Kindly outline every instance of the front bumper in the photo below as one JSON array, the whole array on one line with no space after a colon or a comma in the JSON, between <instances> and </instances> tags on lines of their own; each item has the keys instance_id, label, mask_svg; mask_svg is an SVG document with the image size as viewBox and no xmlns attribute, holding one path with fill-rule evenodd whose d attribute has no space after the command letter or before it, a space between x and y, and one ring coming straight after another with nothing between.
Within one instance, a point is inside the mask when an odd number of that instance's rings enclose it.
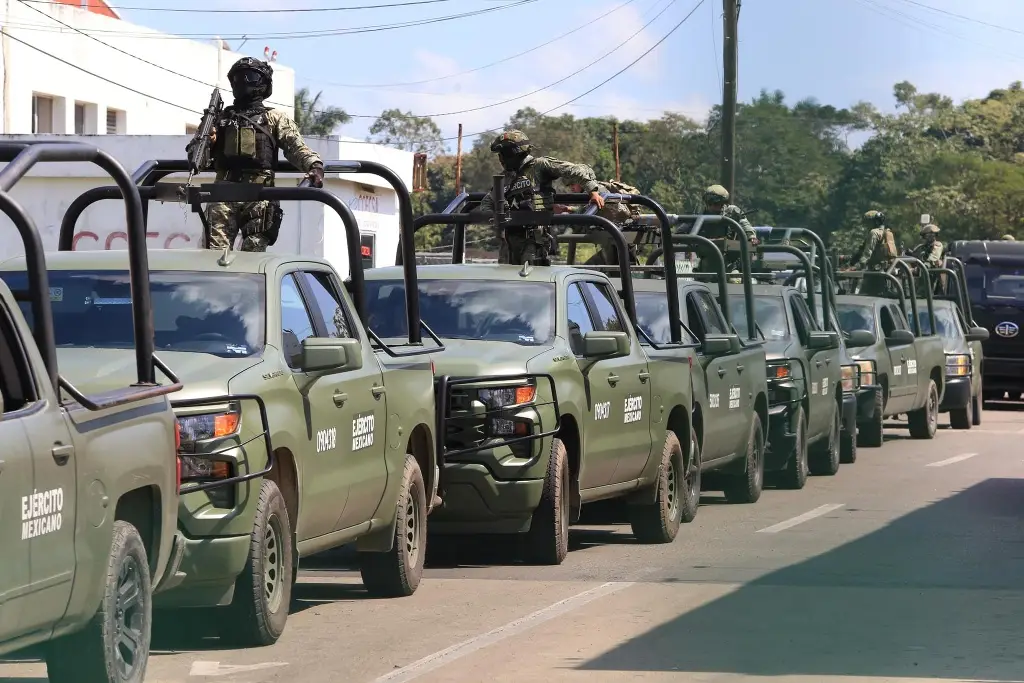
<instances>
[{"instance_id":1,"label":"front bumper","mask_svg":"<svg viewBox=\"0 0 1024 683\"><path fill-rule=\"evenodd\" d=\"M876 396L882 389L881 385L862 385L856 394L856 418L857 422L867 422L875 418Z\"/></svg>"},{"instance_id":2,"label":"front bumper","mask_svg":"<svg viewBox=\"0 0 1024 683\"><path fill-rule=\"evenodd\" d=\"M183 549L173 573L161 582L161 591L154 596L154 606L160 608L212 607L230 604L236 580L243 570L249 553L251 536L229 536L198 538L189 538L179 532L178 538L183 540Z\"/></svg>"},{"instance_id":3,"label":"front bumper","mask_svg":"<svg viewBox=\"0 0 1024 683\"><path fill-rule=\"evenodd\" d=\"M803 399L801 387L793 382L786 382L770 387L771 402L769 409L769 417L768 440L765 453L765 471L775 471L784 469L795 451L797 429L794 423L797 409Z\"/></svg>"},{"instance_id":4,"label":"front bumper","mask_svg":"<svg viewBox=\"0 0 1024 683\"><path fill-rule=\"evenodd\" d=\"M1021 388L1024 384L1024 359L1000 357L990 357L986 355L984 359L984 365L983 384L985 393L994 392L998 393L1010 392L1011 397L1021 393Z\"/></svg>"},{"instance_id":5,"label":"front bumper","mask_svg":"<svg viewBox=\"0 0 1024 683\"><path fill-rule=\"evenodd\" d=\"M961 409L966 407L971 401L971 377L957 377L947 377L945 381L945 389L943 397L940 404L940 412L947 412L952 409Z\"/></svg>"},{"instance_id":6,"label":"front bumper","mask_svg":"<svg viewBox=\"0 0 1024 683\"><path fill-rule=\"evenodd\" d=\"M541 502L545 479L526 479L500 480L494 477L485 465L478 463L448 462L443 466L441 477L444 489L443 503L431 513L429 520L430 533L445 534L508 534L523 533L529 530L533 513Z\"/></svg>"}]
</instances>

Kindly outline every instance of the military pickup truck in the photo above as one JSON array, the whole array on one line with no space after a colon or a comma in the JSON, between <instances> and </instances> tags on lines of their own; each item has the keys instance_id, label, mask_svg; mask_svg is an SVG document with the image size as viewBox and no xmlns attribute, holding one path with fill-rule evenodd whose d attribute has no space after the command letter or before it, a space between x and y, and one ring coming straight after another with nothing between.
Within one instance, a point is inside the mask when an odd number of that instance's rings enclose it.
<instances>
[{"instance_id":1,"label":"military pickup truck","mask_svg":"<svg viewBox=\"0 0 1024 683\"><path fill-rule=\"evenodd\" d=\"M875 334L876 344L860 346L850 343L850 352L856 361L873 360L871 372L876 383L882 388L872 396L873 405L860 405L859 446L880 447L883 442L883 425L885 417L907 414L909 431L914 439L932 439L937 429L939 407L945 388L945 354L941 337L924 330L936 330L934 323L922 328L918 316L912 316L910 322L905 312L918 309L915 279L911 265L915 265L925 281L928 318L932 320L934 304L930 277L923 264L912 257L902 257L896 263L910 285L904 290L903 283L893 275L885 273L839 273L840 279L867 277L885 278L890 290L897 293L899 298L885 298L855 294L838 295L836 306L840 325L848 332L863 330ZM908 308L903 291L909 292L911 300Z\"/></svg>"},{"instance_id":2,"label":"military pickup truck","mask_svg":"<svg viewBox=\"0 0 1024 683\"><path fill-rule=\"evenodd\" d=\"M559 266L466 265L456 264L419 267L423 319L446 344L446 352L437 358L438 370L459 383L439 392L451 412L442 474L443 504L430 518L432 534L506 534L522 538L525 558L536 563L561 564L567 553L569 523L578 520L583 503L615 498L627 499L633 532L642 542L671 543L682 521L694 518L699 498L698 468L691 458L691 378L688 363L652 359L640 342L630 279L624 280L622 299L607 276L587 269ZM623 235L603 217L569 214L505 213L505 203L498 200L496 213L441 213L416 218L417 226L440 224L466 225L495 219L501 226L528 226L543 218L554 225L600 227L615 241L624 273L629 268ZM381 268L367 273L368 299L376 320L395 321L384 338L405 334L401 305L404 286L398 268ZM506 433L545 435L541 441L492 447L490 435ZM504 198L500 175L493 196ZM489 378L468 382L460 379L486 374ZM455 261L461 261L463 244L455 249Z\"/></svg>"},{"instance_id":3,"label":"military pickup truck","mask_svg":"<svg viewBox=\"0 0 1024 683\"><path fill-rule=\"evenodd\" d=\"M351 274L348 284L322 259L264 253L158 250L151 252L152 310L156 347L179 368L186 389L173 405L181 428L182 492L177 525L184 540L184 556L158 608L212 608L209 616L224 641L240 645L273 644L285 629L299 558L350 543L357 549L364 585L373 596L405 596L416 590L422 573L426 540L426 518L435 503L438 471L433 366L422 343L415 286L404 303L412 321L406 348L384 346L364 323L368 318L356 220L346 205L329 191L314 188L216 184L187 189L192 205L215 201L293 200L321 202L335 211L345 228ZM74 373L97 381L119 382L130 363L124 351L134 333L127 313L131 295L126 275L127 255L120 251L60 252L52 257L51 282L65 293L54 309L58 334ZM327 173L361 162L326 162ZM398 180L404 210L408 208L408 194ZM7 263L2 270L19 270L20 263ZM62 234L62 247L74 244ZM406 273L415 284L415 268Z\"/></svg>"},{"instance_id":4,"label":"military pickup truck","mask_svg":"<svg viewBox=\"0 0 1024 683\"><path fill-rule=\"evenodd\" d=\"M166 395L182 389L171 371L153 356L152 325L144 307L149 295L149 277L140 199L124 169L107 153L82 144L50 143L27 145L0 144L0 160L10 163L0 171L0 209L20 232L26 256L18 261L27 274L0 273L0 588L0 656L29 645L43 645L50 682L60 683L140 683L144 680L150 648L153 591L159 589L181 559L182 542L174 534L180 467L176 459L177 424ZM126 215L131 244L126 275L136 296L127 317L129 331L123 344L134 374L100 386L94 374L72 384L76 369L63 346L67 329L52 322L51 308L58 309L73 296L48 273L41 240L32 219L6 192L39 161L91 161L110 172L126 190ZM160 368L170 381L158 385L154 367ZM93 368L101 367L100 357L92 356Z\"/></svg>"}]
</instances>

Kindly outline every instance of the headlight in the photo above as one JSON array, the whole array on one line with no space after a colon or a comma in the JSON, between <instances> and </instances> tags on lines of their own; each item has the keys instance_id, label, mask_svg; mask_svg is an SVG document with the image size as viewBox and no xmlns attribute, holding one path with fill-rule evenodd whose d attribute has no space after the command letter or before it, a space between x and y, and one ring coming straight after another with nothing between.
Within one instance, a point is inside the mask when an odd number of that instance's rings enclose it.
<instances>
[{"instance_id":1,"label":"headlight","mask_svg":"<svg viewBox=\"0 0 1024 683\"><path fill-rule=\"evenodd\" d=\"M181 482L208 481L230 478L231 474L231 466L229 462L201 456L187 456L181 456Z\"/></svg>"},{"instance_id":2,"label":"headlight","mask_svg":"<svg viewBox=\"0 0 1024 683\"><path fill-rule=\"evenodd\" d=\"M515 386L485 389L480 389L477 394L480 401L492 409L511 407L532 402L536 396L536 386L527 385L525 386Z\"/></svg>"},{"instance_id":3,"label":"headlight","mask_svg":"<svg viewBox=\"0 0 1024 683\"><path fill-rule=\"evenodd\" d=\"M860 372L859 384L858 388L865 385L876 385L876 376L875 361L869 359L867 360L857 360L856 364Z\"/></svg>"},{"instance_id":4,"label":"headlight","mask_svg":"<svg viewBox=\"0 0 1024 683\"><path fill-rule=\"evenodd\" d=\"M792 369L789 361L784 360L782 361L769 361L767 365L767 376L768 380L789 380L792 376Z\"/></svg>"},{"instance_id":5,"label":"headlight","mask_svg":"<svg viewBox=\"0 0 1024 683\"><path fill-rule=\"evenodd\" d=\"M177 419L180 430L181 451L185 453L195 452L196 442L217 438L232 436L238 433L241 425L241 416L238 408L222 412L178 416Z\"/></svg>"},{"instance_id":6,"label":"headlight","mask_svg":"<svg viewBox=\"0 0 1024 683\"><path fill-rule=\"evenodd\" d=\"M945 373L947 377L964 377L971 375L971 360L969 355L965 354L946 354L946 362Z\"/></svg>"},{"instance_id":7,"label":"headlight","mask_svg":"<svg viewBox=\"0 0 1024 683\"><path fill-rule=\"evenodd\" d=\"M847 393L852 393L858 390L860 385L860 373L858 365L854 364L852 365L845 365L841 367L842 387L843 391Z\"/></svg>"},{"instance_id":8,"label":"headlight","mask_svg":"<svg viewBox=\"0 0 1024 683\"><path fill-rule=\"evenodd\" d=\"M478 390L477 395L479 400L491 411L496 411L500 409L510 409L533 402L536 397L536 385L521 385L515 386L488 388ZM502 417L502 413L491 412L487 417L487 435L493 437L527 436L532 433L533 421L514 418L510 416Z\"/></svg>"}]
</instances>

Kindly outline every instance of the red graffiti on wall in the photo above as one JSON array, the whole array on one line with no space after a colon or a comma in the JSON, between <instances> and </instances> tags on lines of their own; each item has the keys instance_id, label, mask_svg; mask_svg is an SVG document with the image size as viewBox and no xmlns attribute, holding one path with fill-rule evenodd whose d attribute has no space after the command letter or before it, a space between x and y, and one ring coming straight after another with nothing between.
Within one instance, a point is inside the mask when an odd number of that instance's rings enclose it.
<instances>
[{"instance_id":1,"label":"red graffiti on wall","mask_svg":"<svg viewBox=\"0 0 1024 683\"><path fill-rule=\"evenodd\" d=\"M190 243L192 240L188 234L178 231L170 234L164 239L162 249L174 249L173 242L178 239L182 240L186 243ZM127 243L127 233L124 231L115 231L108 234L104 242L104 250L112 250L114 242L119 239ZM90 231L81 231L74 236L72 244L72 251L77 248L79 240L85 238L89 238L96 242L100 242L100 238L97 233ZM147 239L160 239L161 232L146 232Z\"/></svg>"}]
</instances>

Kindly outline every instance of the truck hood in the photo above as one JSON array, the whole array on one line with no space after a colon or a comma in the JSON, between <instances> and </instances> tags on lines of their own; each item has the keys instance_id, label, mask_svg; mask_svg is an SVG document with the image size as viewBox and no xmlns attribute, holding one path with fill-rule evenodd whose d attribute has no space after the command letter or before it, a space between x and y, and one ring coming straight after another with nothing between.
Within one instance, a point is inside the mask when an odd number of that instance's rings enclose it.
<instances>
[{"instance_id":1,"label":"truck hood","mask_svg":"<svg viewBox=\"0 0 1024 683\"><path fill-rule=\"evenodd\" d=\"M449 375L455 377L462 377L519 374L525 373L530 360L550 350L550 346L525 346L509 342L444 339L445 350L432 356L435 364L436 375Z\"/></svg>"},{"instance_id":2,"label":"truck hood","mask_svg":"<svg viewBox=\"0 0 1024 683\"><path fill-rule=\"evenodd\" d=\"M57 350L59 371L77 388L87 394L98 393L127 387L137 380L135 363L136 357L133 349L61 348ZM161 351L156 355L178 376L184 386L181 391L170 395L171 401L189 398L200 398L227 393L229 380L240 372L263 362L263 357L227 358L201 353ZM168 380L157 370L158 381L164 383Z\"/></svg>"}]
</instances>

